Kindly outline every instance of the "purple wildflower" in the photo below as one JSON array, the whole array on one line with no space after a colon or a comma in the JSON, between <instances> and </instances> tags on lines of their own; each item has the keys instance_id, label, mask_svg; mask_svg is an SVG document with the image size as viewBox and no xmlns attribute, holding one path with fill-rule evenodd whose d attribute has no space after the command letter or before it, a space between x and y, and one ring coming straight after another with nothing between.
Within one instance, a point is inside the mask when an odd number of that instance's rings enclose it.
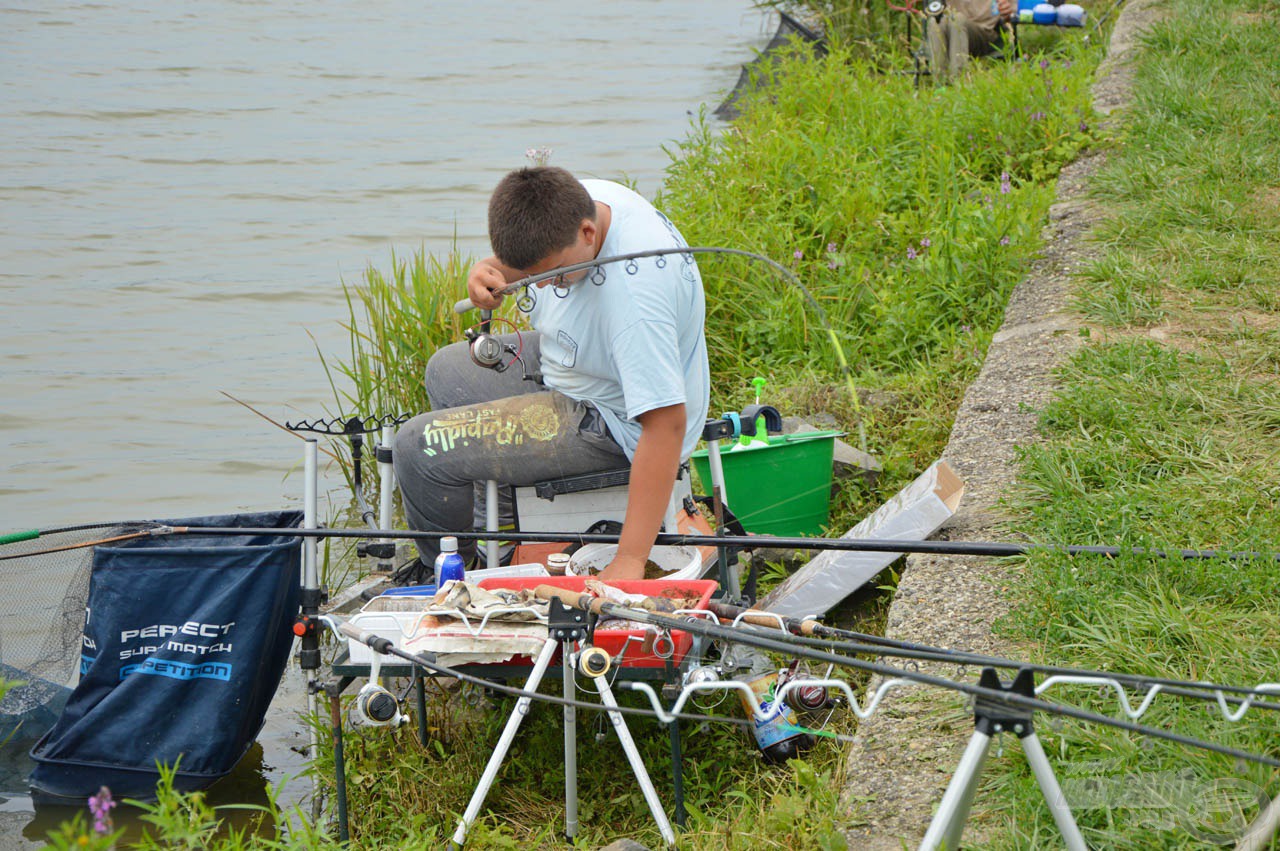
<instances>
[{"instance_id":1,"label":"purple wildflower","mask_svg":"<svg viewBox=\"0 0 1280 851\"><path fill-rule=\"evenodd\" d=\"M1078 128L1079 132L1084 133L1089 132L1089 126L1086 121L1081 121Z\"/></svg>"},{"instance_id":2,"label":"purple wildflower","mask_svg":"<svg viewBox=\"0 0 1280 851\"><path fill-rule=\"evenodd\" d=\"M1046 59L1040 60L1039 66L1041 70L1047 70L1050 66L1051 63Z\"/></svg>"},{"instance_id":3,"label":"purple wildflower","mask_svg":"<svg viewBox=\"0 0 1280 851\"><path fill-rule=\"evenodd\" d=\"M1008 194L1012 188L1010 175L1006 172L1002 172L1001 179L1000 194Z\"/></svg>"},{"instance_id":4,"label":"purple wildflower","mask_svg":"<svg viewBox=\"0 0 1280 851\"><path fill-rule=\"evenodd\" d=\"M827 263L827 267L832 270L837 269L839 265L838 261L833 259Z\"/></svg>"},{"instance_id":5,"label":"purple wildflower","mask_svg":"<svg viewBox=\"0 0 1280 851\"><path fill-rule=\"evenodd\" d=\"M920 240L920 246L926 249L931 246L931 240L927 237L925 237Z\"/></svg>"},{"instance_id":6,"label":"purple wildflower","mask_svg":"<svg viewBox=\"0 0 1280 851\"><path fill-rule=\"evenodd\" d=\"M837 247L836 243L829 243L826 249L828 253L833 253L837 251Z\"/></svg>"},{"instance_id":7,"label":"purple wildflower","mask_svg":"<svg viewBox=\"0 0 1280 851\"><path fill-rule=\"evenodd\" d=\"M1070 69L1072 66L1072 62L1069 60L1063 60L1063 69Z\"/></svg>"},{"instance_id":8,"label":"purple wildflower","mask_svg":"<svg viewBox=\"0 0 1280 851\"><path fill-rule=\"evenodd\" d=\"M1043 120L1045 117L1045 113L1042 111L1036 111L1030 116L1030 120L1034 122Z\"/></svg>"},{"instance_id":9,"label":"purple wildflower","mask_svg":"<svg viewBox=\"0 0 1280 851\"><path fill-rule=\"evenodd\" d=\"M802 250L796 249L793 254L793 258L796 260L802 260L804 255Z\"/></svg>"},{"instance_id":10,"label":"purple wildflower","mask_svg":"<svg viewBox=\"0 0 1280 851\"><path fill-rule=\"evenodd\" d=\"M1010 237L1006 235L999 240L999 245L1006 246L1010 244Z\"/></svg>"},{"instance_id":11,"label":"purple wildflower","mask_svg":"<svg viewBox=\"0 0 1280 851\"><path fill-rule=\"evenodd\" d=\"M912 260L917 259L918 255L914 247L915 246L909 246L907 250L906 255L908 260Z\"/></svg>"},{"instance_id":12,"label":"purple wildflower","mask_svg":"<svg viewBox=\"0 0 1280 851\"><path fill-rule=\"evenodd\" d=\"M102 786L99 790L98 794L89 798L88 803L93 819L93 828L96 833L103 835L110 833L113 828L110 811L118 805L112 798L108 787Z\"/></svg>"}]
</instances>

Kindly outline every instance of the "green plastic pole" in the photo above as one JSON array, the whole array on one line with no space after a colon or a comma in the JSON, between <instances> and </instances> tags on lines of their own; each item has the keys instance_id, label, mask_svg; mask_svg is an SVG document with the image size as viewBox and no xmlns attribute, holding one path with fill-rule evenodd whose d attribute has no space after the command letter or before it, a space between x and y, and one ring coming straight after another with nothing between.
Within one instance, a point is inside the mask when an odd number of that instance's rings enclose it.
<instances>
[{"instance_id":1,"label":"green plastic pole","mask_svg":"<svg viewBox=\"0 0 1280 851\"><path fill-rule=\"evenodd\" d=\"M40 538L40 530L29 530L25 531L0 535L0 545L2 545Z\"/></svg>"}]
</instances>

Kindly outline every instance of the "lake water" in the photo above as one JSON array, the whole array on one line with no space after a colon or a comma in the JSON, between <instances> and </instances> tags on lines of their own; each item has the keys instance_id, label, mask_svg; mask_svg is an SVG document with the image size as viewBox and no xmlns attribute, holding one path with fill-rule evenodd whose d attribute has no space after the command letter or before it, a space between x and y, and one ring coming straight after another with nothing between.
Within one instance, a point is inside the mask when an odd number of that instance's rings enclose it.
<instances>
[{"instance_id":1,"label":"lake water","mask_svg":"<svg viewBox=\"0 0 1280 851\"><path fill-rule=\"evenodd\" d=\"M369 263L389 270L391 253L462 251L487 255L483 205L493 185L534 147L552 148L551 162L585 176L627 177L652 197L669 159L662 149L685 135L692 111L719 102L774 21L742 0L615 0L593 6L488 0L430 5L402 0L166 3L142 0L100 3L17 2L0 9L0 385L0 529L39 528L116 519L144 519L277 507L299 496L301 443L220 394L224 390L280 422L337 413L316 349L341 357L347 351L341 282L356 283Z\"/></svg>"},{"instance_id":2,"label":"lake water","mask_svg":"<svg viewBox=\"0 0 1280 851\"><path fill-rule=\"evenodd\" d=\"M301 501L301 443L220 394L224 390L280 422L338 413L316 350L341 358L346 350L344 282L357 283L369 264L388 270L392 252L487 253L483 208L490 188L532 148L552 148L551 162L585 176L629 179L651 198L669 161L667 154L701 106L715 107L775 22L745 0L616 0L588 7L562 2L411 3L404 0L162 3L146 0L102 3L13 0L0 12L0 531L279 508ZM257 776L281 770L269 744ZM0 576L3 594L22 594L21 580ZM338 505L348 497L335 480L325 487ZM20 801L6 800L0 817L25 809Z\"/></svg>"}]
</instances>

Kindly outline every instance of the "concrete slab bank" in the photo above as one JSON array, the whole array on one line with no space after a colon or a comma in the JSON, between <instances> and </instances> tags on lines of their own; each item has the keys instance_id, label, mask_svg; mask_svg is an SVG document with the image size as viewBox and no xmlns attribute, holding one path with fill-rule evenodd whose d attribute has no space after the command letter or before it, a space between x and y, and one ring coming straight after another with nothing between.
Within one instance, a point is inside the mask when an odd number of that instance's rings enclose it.
<instances>
[{"instance_id":1,"label":"concrete slab bank","mask_svg":"<svg viewBox=\"0 0 1280 851\"><path fill-rule=\"evenodd\" d=\"M967 484L960 510L940 535L953 540L1011 540L1006 519L997 504L1016 480L1016 448L1034 442L1038 414L1055 392L1053 372L1080 345L1079 326L1068 310L1071 277L1095 252L1086 235L1103 213L1085 197L1090 178L1102 163L1101 154L1079 160L1062 171L1044 235L1045 249L1028 278L1015 289L981 371L963 399L943 457ZM849 833L850 847L870 851L918 846L973 730L971 715L955 692L921 688L893 692L879 711L860 726L847 760L846 802L864 824ZM1016 568L981 557L909 556L888 619L885 636L935 646L1020 658L1027 654L992 635L992 623L1005 610L1004 593L1017 579ZM1093 89L1094 106L1103 116L1128 105L1132 78L1127 63L1136 45L1136 36L1156 18L1158 0L1128 0L1115 23L1108 52ZM920 671L955 678L956 666L921 664ZM971 825L968 839L981 833Z\"/></svg>"}]
</instances>

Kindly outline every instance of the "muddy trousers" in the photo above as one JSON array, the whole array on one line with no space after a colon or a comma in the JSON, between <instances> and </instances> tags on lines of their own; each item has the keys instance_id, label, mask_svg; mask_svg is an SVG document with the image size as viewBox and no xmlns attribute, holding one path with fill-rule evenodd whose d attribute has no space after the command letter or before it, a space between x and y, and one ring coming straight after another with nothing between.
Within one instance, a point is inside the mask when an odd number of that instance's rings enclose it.
<instances>
[{"instance_id":1,"label":"muddy trousers","mask_svg":"<svg viewBox=\"0 0 1280 851\"><path fill-rule=\"evenodd\" d=\"M484 528L481 500L485 481L492 479L500 483L500 524L509 529L513 521L511 488L561 477L624 468L630 463L621 447L613 440L597 410L588 403L574 400L533 380L523 380L519 363L500 373L472 363L465 341L442 348L431 357L424 376L432 411L409 420L398 431L393 446L393 460L407 522L412 531L462 531ZM532 370L540 362L535 333L522 334L522 357ZM415 538L422 562L431 565L439 551L438 539ZM469 563L476 552L475 541L460 541L458 550ZM503 335L504 342L515 342L515 335Z\"/></svg>"}]
</instances>

